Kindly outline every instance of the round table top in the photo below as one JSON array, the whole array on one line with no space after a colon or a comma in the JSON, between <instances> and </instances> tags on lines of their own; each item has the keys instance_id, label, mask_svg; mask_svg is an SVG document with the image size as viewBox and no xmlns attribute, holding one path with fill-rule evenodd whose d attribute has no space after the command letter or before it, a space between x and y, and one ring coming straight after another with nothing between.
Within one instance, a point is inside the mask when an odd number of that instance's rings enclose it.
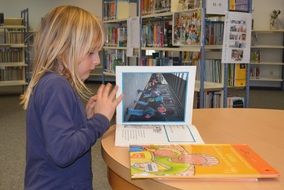
<instances>
[{"instance_id":1,"label":"round table top","mask_svg":"<svg viewBox=\"0 0 284 190\"><path fill-rule=\"evenodd\" d=\"M123 179L136 186L143 189L161 189L165 190L170 189L212 190L216 189L220 190L224 189L237 190L265 190L269 189L278 190L284 190L284 180L282 175L284 172L284 162L282 156L284 153L284 110L260 109L246 109L242 108L234 109L222 108L220 109L194 109L192 122L198 130L205 143L218 143L247 144L259 154L264 159L280 172L280 177L275 179L260 179L257 181L220 181L192 180L184 179L176 180L154 179L139 179L131 180L130 176L128 148L118 147L114 147L114 140L115 126L112 126L104 135L102 139L102 152L104 160L109 168Z\"/></svg>"}]
</instances>

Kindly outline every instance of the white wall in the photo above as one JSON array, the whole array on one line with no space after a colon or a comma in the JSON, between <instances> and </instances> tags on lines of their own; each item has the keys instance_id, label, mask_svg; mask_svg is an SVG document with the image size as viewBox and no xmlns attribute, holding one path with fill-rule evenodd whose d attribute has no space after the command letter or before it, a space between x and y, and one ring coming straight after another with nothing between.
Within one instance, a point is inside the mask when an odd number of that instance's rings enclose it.
<instances>
[{"instance_id":1,"label":"white wall","mask_svg":"<svg viewBox=\"0 0 284 190\"><path fill-rule=\"evenodd\" d=\"M59 5L73 5L81 7L87 10L93 14L99 17L103 16L102 15L102 0L0 0L0 12L3 12L5 17L20 17L20 11L26 8L29 8L29 13L30 25L33 30L36 30L39 24L42 17L51 9Z\"/></svg>"},{"instance_id":2,"label":"white wall","mask_svg":"<svg viewBox=\"0 0 284 190\"><path fill-rule=\"evenodd\" d=\"M270 16L271 12L275 9L277 10L279 9L281 10L281 14L279 16L280 21L281 19L282 29L284 26L284 0L253 0L253 11L254 25L254 29L256 29L261 30L261 29L265 30L269 29Z\"/></svg>"}]
</instances>

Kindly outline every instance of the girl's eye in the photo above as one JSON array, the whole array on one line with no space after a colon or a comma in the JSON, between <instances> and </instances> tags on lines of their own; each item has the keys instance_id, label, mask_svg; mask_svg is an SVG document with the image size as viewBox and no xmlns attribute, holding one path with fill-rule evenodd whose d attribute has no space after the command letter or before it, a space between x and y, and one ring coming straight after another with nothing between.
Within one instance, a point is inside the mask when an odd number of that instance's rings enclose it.
<instances>
[{"instance_id":1,"label":"girl's eye","mask_svg":"<svg viewBox=\"0 0 284 190\"><path fill-rule=\"evenodd\" d=\"M88 54L90 56L97 55L99 52L96 50L92 50L94 51L89 51Z\"/></svg>"}]
</instances>

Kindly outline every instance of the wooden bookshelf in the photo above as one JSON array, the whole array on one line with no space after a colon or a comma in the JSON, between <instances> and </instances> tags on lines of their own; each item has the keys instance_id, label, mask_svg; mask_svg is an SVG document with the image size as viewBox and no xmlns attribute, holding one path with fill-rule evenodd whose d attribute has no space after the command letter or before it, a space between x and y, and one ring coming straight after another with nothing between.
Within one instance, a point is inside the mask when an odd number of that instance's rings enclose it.
<instances>
[{"instance_id":1,"label":"wooden bookshelf","mask_svg":"<svg viewBox=\"0 0 284 190\"><path fill-rule=\"evenodd\" d=\"M276 87L284 90L283 80L284 74L283 76L284 70L284 62L283 58L284 54L284 29L271 30L261 29L256 29L252 31L252 41L251 52L252 50L251 59L251 68L250 73L252 86L259 87L271 87L275 88Z\"/></svg>"},{"instance_id":2,"label":"wooden bookshelf","mask_svg":"<svg viewBox=\"0 0 284 190\"><path fill-rule=\"evenodd\" d=\"M148 50L161 51L178 52L199 52L201 47L202 46L195 45L197 46L191 45L193 46L176 47L143 47L140 49L144 50Z\"/></svg>"},{"instance_id":3,"label":"wooden bookshelf","mask_svg":"<svg viewBox=\"0 0 284 190\"><path fill-rule=\"evenodd\" d=\"M0 87L9 86L23 86L27 85L26 74L26 69L28 65L25 62L25 50L26 46L24 43L24 35L26 27L23 23L23 18L5 18L4 25L0 26Z\"/></svg>"},{"instance_id":4,"label":"wooden bookshelf","mask_svg":"<svg viewBox=\"0 0 284 190\"><path fill-rule=\"evenodd\" d=\"M127 47L123 47L113 46L104 46L103 49L107 50L108 49L112 49L123 50L127 50Z\"/></svg>"},{"instance_id":5,"label":"wooden bookshelf","mask_svg":"<svg viewBox=\"0 0 284 190\"><path fill-rule=\"evenodd\" d=\"M27 82L24 80L15 80L11 81L0 81L0 87L11 86L23 86L27 85Z\"/></svg>"}]
</instances>

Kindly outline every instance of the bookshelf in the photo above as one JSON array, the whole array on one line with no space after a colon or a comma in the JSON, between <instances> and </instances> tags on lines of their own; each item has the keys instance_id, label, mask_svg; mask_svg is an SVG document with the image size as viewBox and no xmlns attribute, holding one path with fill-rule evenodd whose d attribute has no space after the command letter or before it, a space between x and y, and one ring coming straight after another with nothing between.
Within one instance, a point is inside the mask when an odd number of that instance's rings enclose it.
<instances>
[{"instance_id":1,"label":"bookshelf","mask_svg":"<svg viewBox=\"0 0 284 190\"><path fill-rule=\"evenodd\" d=\"M24 8L26 9L21 10L21 18L23 18L23 24L26 26L25 31L24 37L25 49L25 62L27 65L26 70L25 68L26 74L26 81L29 82L31 78L32 74L32 64L34 60L34 51L33 46L34 40L36 33L36 31L32 31L30 27L29 10L29 8Z\"/></svg>"},{"instance_id":2,"label":"bookshelf","mask_svg":"<svg viewBox=\"0 0 284 190\"><path fill-rule=\"evenodd\" d=\"M250 75L251 85L255 87L268 87L279 88L284 90L283 80L284 76L284 59L284 29L270 30L259 30L255 29L253 31L251 59L251 64Z\"/></svg>"},{"instance_id":3,"label":"bookshelf","mask_svg":"<svg viewBox=\"0 0 284 190\"><path fill-rule=\"evenodd\" d=\"M27 65L25 62L25 51L26 45L24 44L24 40L26 28L23 18L4 18L4 24L0 26L0 87L15 86L24 86L27 84L26 79L26 69Z\"/></svg>"},{"instance_id":4,"label":"bookshelf","mask_svg":"<svg viewBox=\"0 0 284 190\"><path fill-rule=\"evenodd\" d=\"M284 17L283 0L274 0L273 3L265 4L267 1L263 0L254 1L253 12L253 17L254 23L252 33L252 46L251 53L252 51L251 60L251 78L250 83L252 87L257 88L262 88L280 90L284 90L283 77L284 79L284 71L283 67L284 59L284 21L283 23ZM270 23L271 13L275 10L281 9L281 13L278 18L280 20L280 24L277 27L271 28ZM259 54L261 56L256 56Z\"/></svg>"},{"instance_id":5,"label":"bookshelf","mask_svg":"<svg viewBox=\"0 0 284 190\"><path fill-rule=\"evenodd\" d=\"M225 19L224 39L222 51L222 60L224 67L224 78L227 80L224 80L224 107L235 107L231 102L233 101L238 102L242 101L236 107L248 107L249 103L250 79L249 71L250 69L250 55L251 43L252 13L252 0L229 0L228 3L228 10L231 11L227 13ZM229 96L228 98L228 88L241 89L245 89L245 95L239 97Z\"/></svg>"},{"instance_id":6,"label":"bookshelf","mask_svg":"<svg viewBox=\"0 0 284 190\"><path fill-rule=\"evenodd\" d=\"M138 61L138 58L130 58L126 56L127 52L127 18L138 16L138 6L139 4L137 0L103 0L103 21L105 28L106 37L106 41L102 51L102 55L103 65L101 69L102 71L102 78L103 82L106 81L115 81L115 65L128 65L131 63L136 65Z\"/></svg>"},{"instance_id":7,"label":"bookshelf","mask_svg":"<svg viewBox=\"0 0 284 190\"><path fill-rule=\"evenodd\" d=\"M224 18L225 10L221 13L205 13L205 7L212 1L203 1L199 0L187 1L181 4L181 1L173 0L167 0L163 1L157 0L142 0L137 3L138 13L140 20L141 42L137 58L133 60L126 56L127 46L119 41L126 38L118 34L125 30L127 36L127 18L122 18L115 15L119 11L116 4L120 2L119 1L104 1L103 17L107 33L107 39L104 48L104 76L114 77L114 65L157 65L161 66L166 65L197 65L197 74L195 91L198 102L195 107L223 107L224 95L224 64L221 64L221 55L223 39ZM235 88L233 83L229 88Z\"/></svg>"},{"instance_id":8,"label":"bookshelf","mask_svg":"<svg viewBox=\"0 0 284 190\"><path fill-rule=\"evenodd\" d=\"M142 65L197 65L197 75L195 88L197 103L195 103L195 107L214 107L218 101L218 107L222 107L221 100L223 85L222 65L215 60L216 54L215 52L211 53L212 60L205 60L205 54L207 58L208 52L215 51L217 50L218 58L219 60L221 56L220 51L222 46L215 44L205 45L202 37L205 25L202 25L205 17L204 14L202 1L188 1L181 5L179 1L168 1L171 7L167 10L157 11L153 8L146 11L142 11L142 43L141 52ZM149 60L153 59L154 61L144 63L145 58ZM185 27L191 30L185 31L182 25L186 25ZM216 75L216 70L220 71L217 78ZM143 35L143 31L147 31L149 32ZM184 24L175 24L179 22ZM186 21L182 20L186 17ZM160 38L164 38L164 40L160 40ZM151 56L150 50L153 52Z\"/></svg>"}]
</instances>

